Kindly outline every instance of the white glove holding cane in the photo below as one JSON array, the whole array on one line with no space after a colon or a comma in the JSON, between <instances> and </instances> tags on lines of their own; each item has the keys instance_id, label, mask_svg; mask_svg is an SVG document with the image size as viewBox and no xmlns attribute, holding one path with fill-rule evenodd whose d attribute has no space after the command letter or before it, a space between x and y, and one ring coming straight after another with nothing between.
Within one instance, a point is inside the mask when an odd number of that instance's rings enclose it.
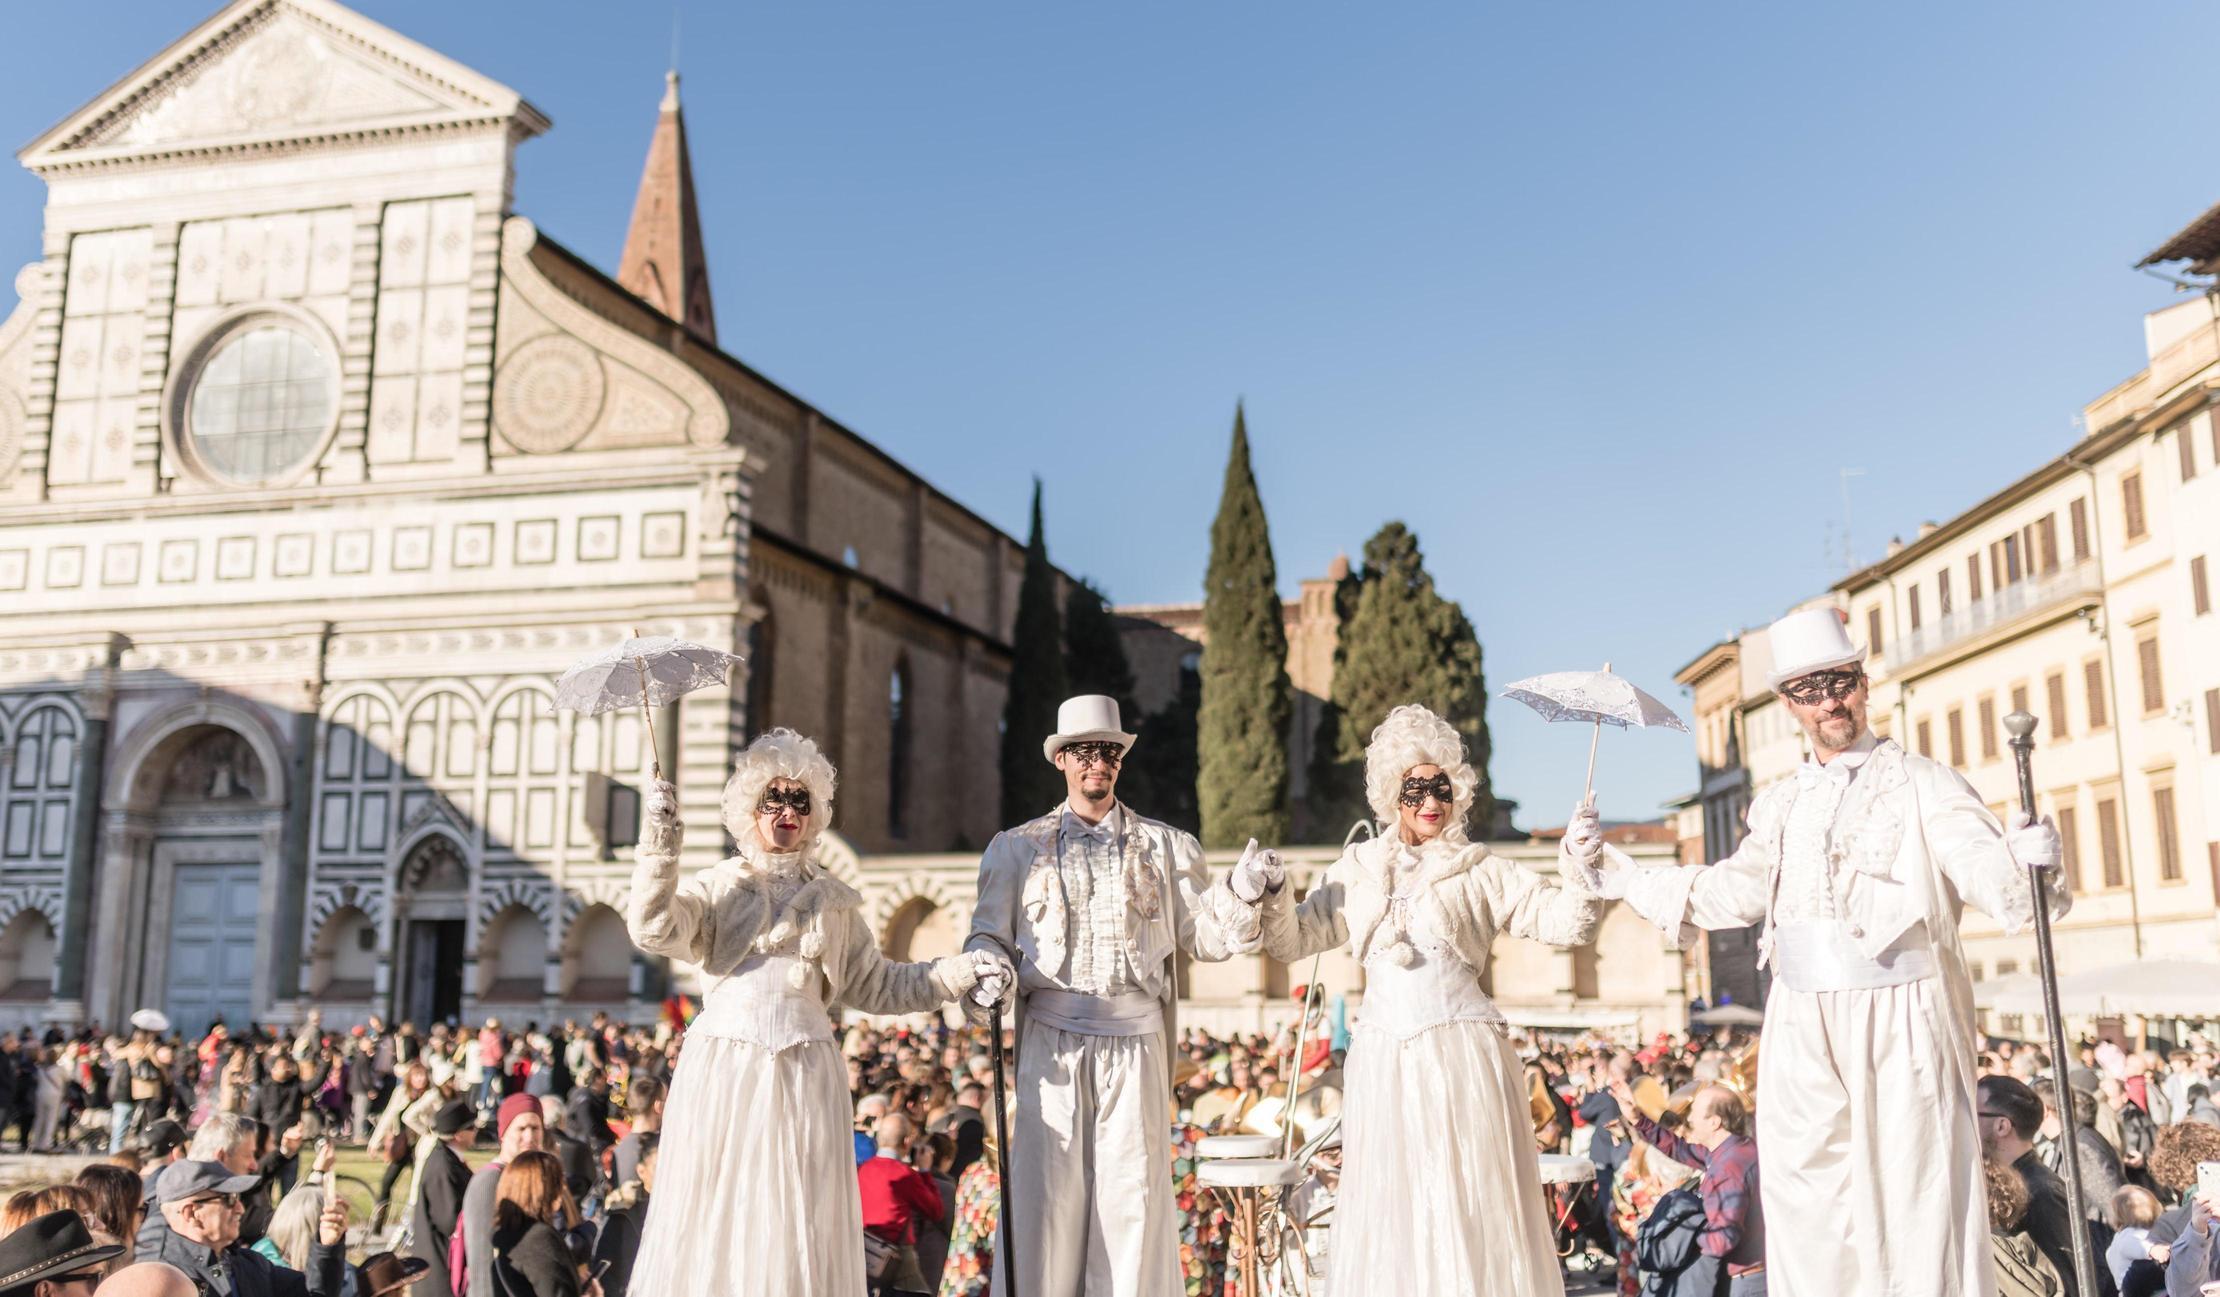
<instances>
[{"instance_id":1,"label":"white glove holding cane","mask_svg":"<svg viewBox=\"0 0 2220 1297\"><path fill-rule=\"evenodd\" d=\"M1285 865L1273 850L1260 847L1252 837L1229 877L1229 887L1240 900L1251 905L1257 904L1266 894L1279 892L1285 884L1286 874Z\"/></svg>"},{"instance_id":2,"label":"white glove holding cane","mask_svg":"<svg viewBox=\"0 0 2220 1297\"><path fill-rule=\"evenodd\" d=\"M1000 952L984 948L969 952L977 970L977 979L962 1002L967 1018L976 1025L987 1025L996 1019L998 1007L1015 989L1016 970Z\"/></svg>"},{"instance_id":3,"label":"white glove holding cane","mask_svg":"<svg viewBox=\"0 0 2220 1297\"><path fill-rule=\"evenodd\" d=\"M1560 844L1560 870L1564 877L1578 880L1590 891L1606 899L1621 899L1625 895L1629 871L1634 867L1632 859L1605 841L1598 814L1591 799L1576 806ZM1606 859L1613 866L1607 870L1601 866Z\"/></svg>"},{"instance_id":4,"label":"white glove holding cane","mask_svg":"<svg viewBox=\"0 0 2220 1297\"><path fill-rule=\"evenodd\" d=\"M2005 836L2007 849L2015 862L2024 867L2048 870L2059 866L2062 854L2061 838L2051 818L2046 816L2039 820L2023 810L2014 814Z\"/></svg>"}]
</instances>

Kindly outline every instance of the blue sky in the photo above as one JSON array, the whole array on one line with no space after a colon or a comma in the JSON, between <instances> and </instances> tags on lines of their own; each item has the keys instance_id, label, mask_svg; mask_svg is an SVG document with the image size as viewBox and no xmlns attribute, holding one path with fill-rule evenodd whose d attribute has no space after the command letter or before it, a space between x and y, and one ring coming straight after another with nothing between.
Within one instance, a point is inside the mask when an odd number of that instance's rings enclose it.
<instances>
[{"instance_id":1,"label":"blue sky","mask_svg":"<svg viewBox=\"0 0 2220 1297\"><path fill-rule=\"evenodd\" d=\"M2070 444L2079 407L2142 364L2139 317L2172 291L2127 267L2220 196L2220 168L2196 163L2212 111L2194 45L2210 14L2194 5L1711 5L861 3L685 4L680 63L723 344L1009 529L1022 527L1029 479L1043 477L1052 557L1128 602L1197 598L1235 398L1244 397L1281 574L1288 588L1395 517L1417 530L1440 584L1477 623L1492 683L1604 661L1685 709L1670 673L1724 633L1764 621L1841 573L1841 468L1851 468L1857 555L1967 506ZM554 0L359 0L367 14L518 89L555 120L519 157L517 208L588 259L614 267L670 52L671 6ZM191 0L105 0L17 13L18 58L0 87L0 126L26 142L214 9ZM1585 736L1496 703L1494 777L1530 824L1556 822L1579 793ZM1598 771L1605 814L1639 818L1695 783L1693 746L1683 735L1612 733ZM42 186L14 168L0 176L0 259L36 257Z\"/></svg>"}]
</instances>

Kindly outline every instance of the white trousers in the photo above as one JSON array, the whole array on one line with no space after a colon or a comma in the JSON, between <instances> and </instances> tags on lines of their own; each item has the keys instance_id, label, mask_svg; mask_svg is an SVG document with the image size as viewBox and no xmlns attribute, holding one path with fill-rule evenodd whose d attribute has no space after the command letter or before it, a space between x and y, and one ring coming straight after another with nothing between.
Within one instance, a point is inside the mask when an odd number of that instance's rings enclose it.
<instances>
[{"instance_id":1,"label":"white trousers","mask_svg":"<svg viewBox=\"0 0 2220 1297\"><path fill-rule=\"evenodd\" d=\"M1185 1290L1179 1274L1170 1153L1169 1073L1162 1032L1123 1038L1068 1033L1029 1017L1019 1043L1016 1079L1016 1113L1010 1151L1017 1297L1179 1297ZM1003 1241L998 1231L992 1293L1009 1297L1004 1286Z\"/></svg>"},{"instance_id":2,"label":"white trousers","mask_svg":"<svg viewBox=\"0 0 2220 1297\"><path fill-rule=\"evenodd\" d=\"M1759 1064L1757 1128L1769 1292L1777 1297L1995 1297L1972 1069L1975 1042L1964 1038L1939 977L1876 989L1799 993L1776 981L1768 1001Z\"/></svg>"}]
</instances>

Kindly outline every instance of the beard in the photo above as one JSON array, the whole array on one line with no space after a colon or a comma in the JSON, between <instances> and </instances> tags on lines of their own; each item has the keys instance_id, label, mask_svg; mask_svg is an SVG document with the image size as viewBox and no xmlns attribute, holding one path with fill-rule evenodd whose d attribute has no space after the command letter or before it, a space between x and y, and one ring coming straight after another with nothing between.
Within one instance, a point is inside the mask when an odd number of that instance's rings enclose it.
<instances>
[{"instance_id":1,"label":"beard","mask_svg":"<svg viewBox=\"0 0 2220 1297\"><path fill-rule=\"evenodd\" d=\"M1082 778L1078 785L1079 794L1091 803L1099 804L1110 799L1114 790L1114 784L1106 779Z\"/></svg>"}]
</instances>

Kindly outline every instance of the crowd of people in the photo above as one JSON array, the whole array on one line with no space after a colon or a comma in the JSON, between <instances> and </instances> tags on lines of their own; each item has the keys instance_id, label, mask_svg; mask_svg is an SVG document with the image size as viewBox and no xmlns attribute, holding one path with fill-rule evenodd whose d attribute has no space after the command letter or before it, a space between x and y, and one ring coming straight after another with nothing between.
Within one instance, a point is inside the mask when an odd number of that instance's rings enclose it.
<instances>
[{"instance_id":1,"label":"crowd of people","mask_svg":"<svg viewBox=\"0 0 2220 1297\"><path fill-rule=\"evenodd\" d=\"M661 1107L685 1034L675 1021L648 1030L599 1019L546 1030L365 1025L343 1031L214 1031L190 1041L147 1033L68 1040L0 1039L0 1094L22 1094L27 1074L69 1057L74 1070L54 1080L69 1120L94 1129L105 1155L63 1182L18 1189L0 1205L0 1273L105 1280L98 1293L620 1297L628 1291L656 1180ZM1762 1294L1765 1228L1752 1123L1755 1038L1723 1030L1629 1044L1509 1033L1524 1070L1533 1150L1591 1168L1547 1190L1553 1240L1566 1265L1628 1294ZM1001 1203L988 1029L928 1019L924 1025L852 1025L839 1035L873 1292L985 1297ZM2220 1053L2195 1036L2184 1049L2132 1051L2109 1041L2085 1042L2067 1072L2103 1294L2192 1293L2220 1276L2210 1225L2220 1203L2198 1194L2197 1163L2220 1162ZM1347 1038L1316 1017L1299 1061L1293 1030L1228 1038L1189 1028L1178 1038L1168 1130L1184 1285L1189 1294L1229 1294L1231 1223L1220 1199L1196 1185L1194 1144L1205 1135L1279 1129L1291 1079L1301 1074L1303 1136L1317 1135L1285 1211L1292 1247L1317 1258L1339 1187L1338 1119ZM2080 1297L2071 1262L2057 1092L2040 1048L1998 1040L1977 1061L1993 1254L2003 1297ZM364 1150L386 1169L367 1216L350 1208L330 1176L343 1146ZM32 1151L53 1122L15 1106L0 1139Z\"/></svg>"}]
</instances>

